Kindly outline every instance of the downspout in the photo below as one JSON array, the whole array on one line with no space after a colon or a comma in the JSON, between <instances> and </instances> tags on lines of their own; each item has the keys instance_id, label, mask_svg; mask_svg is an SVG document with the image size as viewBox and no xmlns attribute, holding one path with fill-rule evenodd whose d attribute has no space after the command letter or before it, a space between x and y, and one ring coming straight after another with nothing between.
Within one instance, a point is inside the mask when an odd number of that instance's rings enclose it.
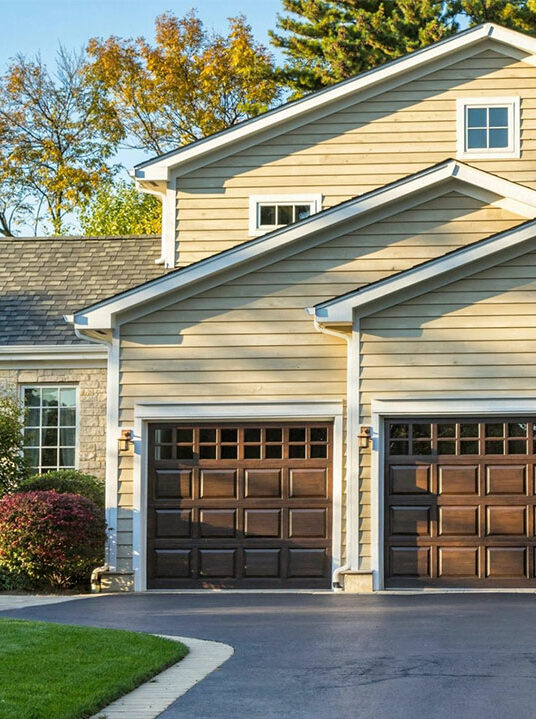
<instances>
[{"instance_id":1,"label":"downspout","mask_svg":"<svg viewBox=\"0 0 536 719\"><path fill-rule=\"evenodd\" d=\"M106 544L105 564L101 567L97 567L92 575L92 591L100 591L100 575L107 571L115 570L117 561L116 553L117 541L117 488L116 484L118 468L116 464L110 461L111 448L115 448L117 435L117 403L116 399L117 387L110 380L112 359L117 353L117 342L114 343L115 331L112 331L112 337L107 337L103 333L102 337L96 336L94 332L81 330L74 325L74 315L64 315L65 321L73 325L75 335L82 340L107 346L108 352L106 367L107 396L106 401L106 459L105 482L106 504L105 512L107 528L113 530L114 534L113 545L108 537ZM110 505L108 500L111 475L115 478L112 504ZM109 416L112 411L113 417Z\"/></svg>"},{"instance_id":2,"label":"downspout","mask_svg":"<svg viewBox=\"0 0 536 719\"><path fill-rule=\"evenodd\" d=\"M348 359L350 344L352 338L351 334L336 331L321 325L315 315L313 319L315 329L320 332L343 339L347 342L347 359ZM343 591L343 588L339 580L342 573L351 569L351 566L348 560L342 565L334 570L332 577L332 587L334 591L339 592ZM349 522L349 512L346 510L346 532L347 544L350 529ZM347 407L348 405L348 386L347 391ZM348 475L346 485L349 486ZM348 462L347 464L347 473L348 471Z\"/></svg>"}]
</instances>

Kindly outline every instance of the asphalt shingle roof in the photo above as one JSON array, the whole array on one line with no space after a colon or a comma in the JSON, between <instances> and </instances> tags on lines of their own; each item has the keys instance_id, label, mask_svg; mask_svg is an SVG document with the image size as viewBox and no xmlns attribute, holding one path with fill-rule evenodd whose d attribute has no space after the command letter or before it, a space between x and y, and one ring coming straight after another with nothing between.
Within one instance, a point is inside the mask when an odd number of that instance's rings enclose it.
<instances>
[{"instance_id":1,"label":"asphalt shingle roof","mask_svg":"<svg viewBox=\"0 0 536 719\"><path fill-rule=\"evenodd\" d=\"M164 266L154 264L160 253L160 237L90 238L66 238L20 238L0 240L0 345L23 344L77 344L83 341L76 337L71 326L63 320L64 315L165 274Z\"/></svg>"}]
</instances>

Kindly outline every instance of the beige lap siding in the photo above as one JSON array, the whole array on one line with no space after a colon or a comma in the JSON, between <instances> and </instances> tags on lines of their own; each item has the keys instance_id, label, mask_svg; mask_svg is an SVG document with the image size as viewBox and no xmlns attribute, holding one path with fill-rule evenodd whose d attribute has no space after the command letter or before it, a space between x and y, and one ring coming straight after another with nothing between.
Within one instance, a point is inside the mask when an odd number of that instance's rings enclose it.
<instances>
[{"instance_id":1,"label":"beige lap siding","mask_svg":"<svg viewBox=\"0 0 536 719\"><path fill-rule=\"evenodd\" d=\"M20 369L0 369L0 390L16 396L21 385L30 384L69 384L77 386L79 402L79 449L78 453L80 470L104 480L106 455L106 368L86 368L54 369L22 368Z\"/></svg>"},{"instance_id":2,"label":"beige lap siding","mask_svg":"<svg viewBox=\"0 0 536 719\"><path fill-rule=\"evenodd\" d=\"M536 67L489 49L479 49L478 53L430 74L290 131L281 128L282 135L213 162L178 179L177 205L178 211L179 265L187 264L232 246L248 239L249 195L257 194L322 193L324 208L383 185L456 155L456 101L457 97L490 96L521 96L522 158L475 161L471 164L511 180L536 187L536 173L533 165L536 158Z\"/></svg>"},{"instance_id":3,"label":"beige lap siding","mask_svg":"<svg viewBox=\"0 0 536 719\"><path fill-rule=\"evenodd\" d=\"M444 196L411 208L373 226L359 229L190 298L121 326L121 365L120 420L124 428L132 428L136 401L150 402L271 399L344 399L346 395L346 344L344 340L315 331L311 318L304 312L306 307L505 228L518 224L523 219L506 211L448 190ZM121 568L129 567L131 553L132 457L121 459L119 493L119 559Z\"/></svg>"},{"instance_id":4,"label":"beige lap siding","mask_svg":"<svg viewBox=\"0 0 536 719\"><path fill-rule=\"evenodd\" d=\"M361 320L361 377L362 423L370 422L372 398L501 397L525 397L536 395L536 253L531 253ZM370 495L370 458L366 452L361 471L361 485L366 497ZM363 520L368 522L370 516L364 513ZM363 534L363 541L368 541L368 534Z\"/></svg>"}]
</instances>

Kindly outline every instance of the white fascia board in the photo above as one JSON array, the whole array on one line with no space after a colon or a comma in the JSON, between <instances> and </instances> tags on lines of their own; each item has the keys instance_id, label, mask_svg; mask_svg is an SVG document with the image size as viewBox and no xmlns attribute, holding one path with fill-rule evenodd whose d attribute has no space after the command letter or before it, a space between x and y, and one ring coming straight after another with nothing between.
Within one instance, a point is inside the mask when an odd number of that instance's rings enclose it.
<instances>
[{"instance_id":1,"label":"white fascia board","mask_svg":"<svg viewBox=\"0 0 536 719\"><path fill-rule=\"evenodd\" d=\"M472 264L485 259L492 261L495 256L508 249L513 249L536 237L536 220L519 228L514 228L473 246L466 247L427 263L386 279L360 291L324 303L308 310L320 324L351 324L355 313L358 317L374 313L375 303L382 302L384 307L387 296L393 296L393 304L397 303L397 294L410 289L413 297L419 295L419 287L436 279L439 286L448 281L448 274L461 268L467 268L467 273L470 273Z\"/></svg>"},{"instance_id":2,"label":"white fascia board","mask_svg":"<svg viewBox=\"0 0 536 719\"><path fill-rule=\"evenodd\" d=\"M229 249L221 254L211 257L122 294L116 298L111 298L79 312L69 318L80 331L91 329L109 329L115 326L119 314L171 293L178 289L183 290L202 280L258 258L314 234L318 233L405 198L453 178L472 186L487 190L503 197L515 198L536 209L536 191L463 164L454 160L448 160L442 163L350 201L312 216L303 221Z\"/></svg>"},{"instance_id":3,"label":"white fascia board","mask_svg":"<svg viewBox=\"0 0 536 719\"><path fill-rule=\"evenodd\" d=\"M460 162L456 162L451 175L461 181L480 189L484 189L495 194L511 200L520 203L520 209L524 204L523 216L527 211L527 205L536 211L536 190L527 187ZM535 217L531 213L528 217Z\"/></svg>"},{"instance_id":4,"label":"white fascia board","mask_svg":"<svg viewBox=\"0 0 536 719\"><path fill-rule=\"evenodd\" d=\"M89 358L96 359L107 359L107 351L106 347L91 344L85 345L78 344L79 345L8 345L0 346L0 362L24 360L39 360L50 361L73 360L84 360Z\"/></svg>"},{"instance_id":5,"label":"white fascia board","mask_svg":"<svg viewBox=\"0 0 536 719\"><path fill-rule=\"evenodd\" d=\"M490 23L486 23L475 27L360 75L315 93L295 102L282 106L220 133L162 156L138 164L134 169L134 176L138 179L157 181L168 181L171 169L208 154L225 146L267 130L286 121L306 114L374 86L378 85L381 92L381 82L391 81L409 71L447 56L459 50L475 44L487 38L491 38L499 42L532 55L536 54L536 39L524 34Z\"/></svg>"}]
</instances>

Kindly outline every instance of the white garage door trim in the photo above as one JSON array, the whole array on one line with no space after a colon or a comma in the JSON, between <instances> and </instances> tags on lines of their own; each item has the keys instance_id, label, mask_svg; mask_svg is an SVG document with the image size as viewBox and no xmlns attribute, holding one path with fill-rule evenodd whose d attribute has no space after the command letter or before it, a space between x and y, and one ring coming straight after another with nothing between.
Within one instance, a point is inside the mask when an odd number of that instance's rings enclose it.
<instances>
[{"instance_id":1,"label":"white garage door trim","mask_svg":"<svg viewBox=\"0 0 536 719\"><path fill-rule=\"evenodd\" d=\"M470 416L519 415L536 414L536 397L509 397L467 398L461 399L440 397L423 399L402 397L404 398L372 399L371 500L372 556L373 590L382 590L384 586L384 568L383 564L384 548L384 515L383 511L384 499L384 419L394 416L442 416L447 415Z\"/></svg>"},{"instance_id":2,"label":"white garage door trim","mask_svg":"<svg viewBox=\"0 0 536 719\"><path fill-rule=\"evenodd\" d=\"M181 404L139 403L135 405L134 443L133 540L134 591L146 591L147 477L147 460L148 424L152 422L171 421L175 422L192 421L286 421L295 420L312 421L316 420L333 422L333 525L332 568L334 572L341 564L342 550L341 544L343 455L343 401L314 401L214 402L185 403Z\"/></svg>"}]
</instances>

